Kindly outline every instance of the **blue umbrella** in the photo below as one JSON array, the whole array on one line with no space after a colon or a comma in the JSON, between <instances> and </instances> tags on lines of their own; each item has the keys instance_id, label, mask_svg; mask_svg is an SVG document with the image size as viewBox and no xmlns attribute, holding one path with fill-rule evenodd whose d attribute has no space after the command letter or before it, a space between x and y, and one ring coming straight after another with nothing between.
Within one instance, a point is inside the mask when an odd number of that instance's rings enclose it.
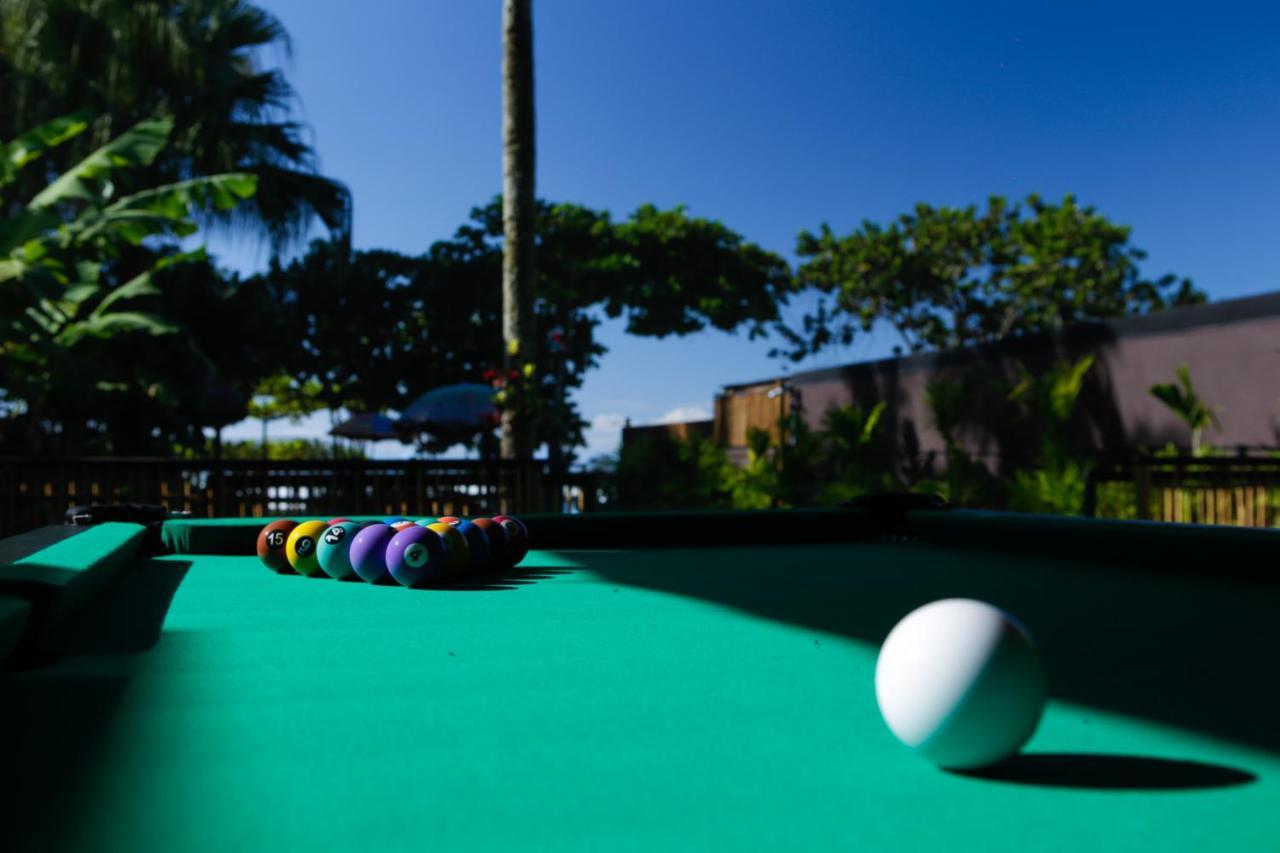
<instances>
[{"instance_id":1,"label":"blue umbrella","mask_svg":"<svg viewBox=\"0 0 1280 853\"><path fill-rule=\"evenodd\" d=\"M400 435L397 429L396 422L386 415L367 413L354 416L331 429L331 435L353 439L366 440L398 439Z\"/></svg>"},{"instance_id":2,"label":"blue umbrella","mask_svg":"<svg viewBox=\"0 0 1280 853\"><path fill-rule=\"evenodd\" d=\"M491 386L477 383L461 383L437 388L423 394L406 407L402 413L400 422L403 426L427 432L477 432L490 429L499 422L499 415L494 400L494 390Z\"/></svg>"}]
</instances>

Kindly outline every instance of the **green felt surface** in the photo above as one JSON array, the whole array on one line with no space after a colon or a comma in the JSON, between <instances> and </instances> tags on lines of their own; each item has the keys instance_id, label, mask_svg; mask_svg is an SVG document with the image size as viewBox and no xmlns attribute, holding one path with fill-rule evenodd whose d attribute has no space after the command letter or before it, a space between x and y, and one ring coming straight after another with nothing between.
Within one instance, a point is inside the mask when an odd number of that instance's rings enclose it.
<instances>
[{"instance_id":1,"label":"green felt surface","mask_svg":"<svg viewBox=\"0 0 1280 853\"><path fill-rule=\"evenodd\" d=\"M158 644L144 655L86 654L41 671L8 676L4 726L32 733L9 764L27 782L6 825L40 849L523 850L1275 850L1280 831L1280 741L1275 722L1278 591L1246 583L1082 570L1079 565L893 542L829 546L534 552L523 575L470 590L412 590L270 574L252 557L173 556L142 563L130 578L169 574L180 580ZM924 601L955 594L980 596L1015 611L1039 639L1055 694L1042 725L1010 779L973 778L940 772L897 745L878 718L872 684L876 646L898 617Z\"/></svg>"}]
</instances>

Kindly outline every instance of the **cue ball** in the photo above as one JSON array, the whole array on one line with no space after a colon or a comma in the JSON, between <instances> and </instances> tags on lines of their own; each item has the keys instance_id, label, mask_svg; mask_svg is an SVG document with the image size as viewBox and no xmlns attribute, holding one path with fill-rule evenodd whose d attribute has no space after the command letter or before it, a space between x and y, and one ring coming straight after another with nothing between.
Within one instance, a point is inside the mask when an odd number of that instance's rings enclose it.
<instances>
[{"instance_id":1,"label":"cue ball","mask_svg":"<svg viewBox=\"0 0 1280 853\"><path fill-rule=\"evenodd\" d=\"M529 535L524 523L512 516L506 515L498 515L493 517L493 521L497 522L507 532L510 544L510 549L508 557L510 565L514 567L520 563L527 554L529 547Z\"/></svg>"},{"instance_id":2,"label":"cue ball","mask_svg":"<svg viewBox=\"0 0 1280 853\"><path fill-rule=\"evenodd\" d=\"M290 520L277 520L264 526L258 535L256 551L259 557L266 566L278 573L294 573L287 557L285 549L289 534L297 527L297 522Z\"/></svg>"},{"instance_id":3,"label":"cue ball","mask_svg":"<svg viewBox=\"0 0 1280 853\"><path fill-rule=\"evenodd\" d=\"M350 560L350 546L361 527L357 522L345 521L330 525L322 534L317 544L317 559L322 572L338 580L354 577L355 573Z\"/></svg>"},{"instance_id":4,"label":"cue ball","mask_svg":"<svg viewBox=\"0 0 1280 853\"><path fill-rule=\"evenodd\" d=\"M1016 753L1035 731L1046 702L1047 685L1039 656L1027 631L1014 617L987 603L970 599L946 599L927 604L909 613L891 630L878 655L874 685L880 711L891 732L903 743L942 768L973 769L993 764Z\"/></svg>"},{"instance_id":5,"label":"cue ball","mask_svg":"<svg viewBox=\"0 0 1280 853\"><path fill-rule=\"evenodd\" d=\"M295 527L287 538L285 551L290 565L300 574L310 576L321 574L317 558L317 546L319 537L325 530L327 526L324 521L315 520L304 522Z\"/></svg>"}]
</instances>

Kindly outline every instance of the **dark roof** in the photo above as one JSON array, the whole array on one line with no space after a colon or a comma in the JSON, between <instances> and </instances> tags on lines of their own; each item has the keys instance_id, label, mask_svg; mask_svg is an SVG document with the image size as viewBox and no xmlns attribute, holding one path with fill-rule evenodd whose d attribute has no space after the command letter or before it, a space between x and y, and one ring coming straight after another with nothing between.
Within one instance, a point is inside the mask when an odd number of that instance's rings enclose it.
<instances>
[{"instance_id":1,"label":"dark roof","mask_svg":"<svg viewBox=\"0 0 1280 853\"><path fill-rule=\"evenodd\" d=\"M1007 353L1024 349L1034 349L1056 341L1110 340L1168 333L1207 326L1231 324L1280 315L1280 292L1277 292L1161 311L1150 314L1075 325L1053 332L1019 336L965 348L879 359L725 385L724 389L730 391L779 382L803 383L816 382L841 377L851 368L871 369L892 364L900 371L930 369L986 354Z\"/></svg>"}]
</instances>

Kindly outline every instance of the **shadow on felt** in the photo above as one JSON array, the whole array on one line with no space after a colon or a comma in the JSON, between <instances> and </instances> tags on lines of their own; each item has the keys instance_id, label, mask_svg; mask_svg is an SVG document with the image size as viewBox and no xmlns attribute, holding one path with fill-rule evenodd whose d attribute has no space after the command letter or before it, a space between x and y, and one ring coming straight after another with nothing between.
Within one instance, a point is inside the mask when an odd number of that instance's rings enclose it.
<instances>
[{"instance_id":1,"label":"shadow on felt","mask_svg":"<svg viewBox=\"0 0 1280 853\"><path fill-rule=\"evenodd\" d=\"M1222 765L1195 761L1112 754L1068 753L1027 753L1014 756L988 768L968 771L949 771L958 775L986 781L1048 787L1147 791L1208 789L1237 786L1257 781L1257 775Z\"/></svg>"}]
</instances>

